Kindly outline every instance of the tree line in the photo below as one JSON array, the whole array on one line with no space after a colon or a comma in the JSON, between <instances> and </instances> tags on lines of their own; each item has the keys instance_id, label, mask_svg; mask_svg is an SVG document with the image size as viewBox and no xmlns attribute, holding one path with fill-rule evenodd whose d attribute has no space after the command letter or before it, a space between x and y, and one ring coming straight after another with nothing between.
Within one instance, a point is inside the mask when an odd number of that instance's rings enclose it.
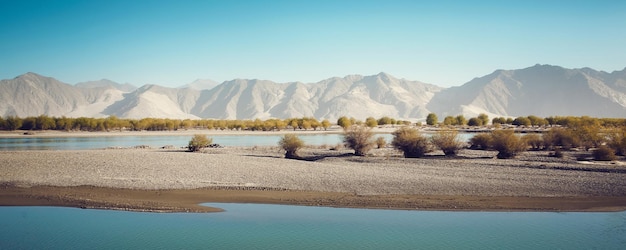
<instances>
[{"instance_id":1,"label":"tree line","mask_svg":"<svg viewBox=\"0 0 626 250\"><path fill-rule=\"evenodd\" d=\"M439 122L437 115L434 113L429 113L426 119L426 124L432 126L442 125L449 126L487 126L491 122L492 126L509 125L531 127L553 126L574 127L592 124L604 127L621 127L626 126L626 118L598 118L586 116L582 116L578 117L574 116L552 116L544 118L533 115L514 117L496 117L490 120L487 114L481 113L476 117L466 118L462 115L452 116L446 116L442 122Z\"/></svg>"}]
</instances>

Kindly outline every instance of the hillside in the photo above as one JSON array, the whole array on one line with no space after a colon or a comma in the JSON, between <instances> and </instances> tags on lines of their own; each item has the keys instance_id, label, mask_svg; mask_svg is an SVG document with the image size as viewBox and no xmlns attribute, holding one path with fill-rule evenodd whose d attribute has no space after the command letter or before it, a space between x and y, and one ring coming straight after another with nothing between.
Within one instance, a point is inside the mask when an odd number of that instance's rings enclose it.
<instances>
[{"instance_id":1,"label":"hillside","mask_svg":"<svg viewBox=\"0 0 626 250\"><path fill-rule=\"evenodd\" d=\"M179 88L171 88L154 85L147 85L137 88L129 84L119 84L106 79L73 85L33 73L29 73L10 79L0 81L0 116L39 116L40 115L78 117L104 117L112 115L122 118L140 119L145 117L187 119L213 118L218 119L257 119L303 117L334 120L345 115L361 119L386 116L411 120L424 119L428 113L435 112L439 117L462 114L469 118L483 112L491 116L524 116L529 115L546 116L561 115L607 117L626 117L626 69L609 73L588 68L570 69L548 65L536 65L528 68L515 70L497 70L488 75L474 79L460 86L445 89L431 84L397 78L385 73L370 76L352 75L331 78L315 83L292 82L288 83L278 83L267 80L249 79L237 79L217 84L209 80L198 80Z\"/></svg>"}]
</instances>

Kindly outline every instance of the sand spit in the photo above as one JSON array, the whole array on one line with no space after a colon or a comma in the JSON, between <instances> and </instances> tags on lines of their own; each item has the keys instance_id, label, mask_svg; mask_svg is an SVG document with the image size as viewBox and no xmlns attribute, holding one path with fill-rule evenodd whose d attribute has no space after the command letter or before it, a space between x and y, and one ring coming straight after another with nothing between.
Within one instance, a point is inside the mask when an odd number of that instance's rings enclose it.
<instances>
[{"instance_id":1,"label":"sand spit","mask_svg":"<svg viewBox=\"0 0 626 250\"><path fill-rule=\"evenodd\" d=\"M27 198L28 189L32 186L32 196L43 200L47 190L60 197L74 189L73 203L67 201L65 205L81 206L76 201L81 199L79 189L90 189L94 192L106 193L116 189L133 190L147 194L160 191L196 193L194 202L212 201L253 202L359 207L377 207L411 209L449 209L496 210L500 209L513 210L618 210L626 208L626 167L620 163L578 162L573 155L560 159L547 157L547 152L527 152L513 160L493 159L496 152L463 150L458 157L450 158L435 156L418 159L404 159L393 148L375 149L369 157L353 157L348 150L335 151L326 149L310 148L303 150L302 155L309 160L285 160L277 147L235 147L208 149L201 153L191 153L178 150L150 149L124 149L61 151L14 151L0 152L0 183L4 183L0 205L20 205L9 199ZM93 207L116 208L115 204L98 205L97 200L107 200L101 196L90 197ZM216 199L215 192L235 192L224 196L232 199ZM267 192L259 195L264 199L247 199L255 192ZM151 206L144 202L143 210L159 210L157 205ZM132 207L133 197L130 193L124 201ZM178 207L183 211L198 211L197 207L191 209ZM586 205L566 206L568 202ZM166 211L180 211L175 209L160 209ZM52 204L54 197L46 197ZM457 202L445 203L446 199ZM500 200L506 204L494 203Z\"/></svg>"}]
</instances>

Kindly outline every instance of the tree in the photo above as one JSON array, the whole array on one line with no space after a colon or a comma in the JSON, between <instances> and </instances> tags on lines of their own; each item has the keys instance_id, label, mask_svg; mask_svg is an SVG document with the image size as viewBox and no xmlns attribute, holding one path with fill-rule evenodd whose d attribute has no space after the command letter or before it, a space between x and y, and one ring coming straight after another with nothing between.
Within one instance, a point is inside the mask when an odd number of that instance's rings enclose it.
<instances>
[{"instance_id":1,"label":"tree","mask_svg":"<svg viewBox=\"0 0 626 250\"><path fill-rule=\"evenodd\" d=\"M463 147L463 144L458 137L458 132L455 130L441 130L431 137L431 141L435 146L443 151L446 156L452 156L456 155L458 151Z\"/></svg>"},{"instance_id":2,"label":"tree","mask_svg":"<svg viewBox=\"0 0 626 250\"><path fill-rule=\"evenodd\" d=\"M373 117L367 117L365 122L366 126L372 128L377 126L378 125L378 121Z\"/></svg>"},{"instance_id":3,"label":"tree","mask_svg":"<svg viewBox=\"0 0 626 250\"><path fill-rule=\"evenodd\" d=\"M429 113L427 116L426 120L426 124L432 126L437 125L438 121L438 118L436 114L434 113Z\"/></svg>"},{"instance_id":4,"label":"tree","mask_svg":"<svg viewBox=\"0 0 626 250\"><path fill-rule=\"evenodd\" d=\"M365 156L369 150L373 148L374 144L372 140L373 134L370 128L363 126L354 126L345 131L343 141L346 146L354 150L355 150L355 155L360 156Z\"/></svg>"},{"instance_id":5,"label":"tree","mask_svg":"<svg viewBox=\"0 0 626 250\"><path fill-rule=\"evenodd\" d=\"M430 146L427 138L421 135L421 134L417 129L413 128L405 127L401 127L400 129L396 130L393 134L394 137L392 141L392 145L397 149L403 151L403 153L405 158L416 158L423 157L425 153L430 152Z\"/></svg>"},{"instance_id":6,"label":"tree","mask_svg":"<svg viewBox=\"0 0 626 250\"><path fill-rule=\"evenodd\" d=\"M330 120L324 119L321 123L322 128L325 130L327 130L331 125L329 121Z\"/></svg>"},{"instance_id":7,"label":"tree","mask_svg":"<svg viewBox=\"0 0 626 250\"><path fill-rule=\"evenodd\" d=\"M337 125L341 127L345 130L353 124L349 118L345 116L343 116L339 118L337 122Z\"/></svg>"},{"instance_id":8,"label":"tree","mask_svg":"<svg viewBox=\"0 0 626 250\"><path fill-rule=\"evenodd\" d=\"M457 125L461 125L462 126L467 124L467 122L466 118L462 115L459 115L455 118L457 122Z\"/></svg>"},{"instance_id":9,"label":"tree","mask_svg":"<svg viewBox=\"0 0 626 250\"><path fill-rule=\"evenodd\" d=\"M378 121L378 125L384 125L393 124L393 119L389 117L385 116L383 117L381 117Z\"/></svg>"},{"instance_id":10,"label":"tree","mask_svg":"<svg viewBox=\"0 0 626 250\"><path fill-rule=\"evenodd\" d=\"M444 119L443 124L446 125L457 125L457 120L452 116L446 116Z\"/></svg>"},{"instance_id":11,"label":"tree","mask_svg":"<svg viewBox=\"0 0 626 250\"><path fill-rule=\"evenodd\" d=\"M297 119L292 119L289 123L289 124L293 129L294 131L299 127Z\"/></svg>"},{"instance_id":12,"label":"tree","mask_svg":"<svg viewBox=\"0 0 626 250\"><path fill-rule=\"evenodd\" d=\"M22 119L16 116L9 116L5 121L7 131L8 130L16 130L22 127L23 123Z\"/></svg>"},{"instance_id":13,"label":"tree","mask_svg":"<svg viewBox=\"0 0 626 250\"><path fill-rule=\"evenodd\" d=\"M469 119L467 125L472 126L482 126L483 124L483 120L482 120L478 118L474 117Z\"/></svg>"},{"instance_id":14,"label":"tree","mask_svg":"<svg viewBox=\"0 0 626 250\"><path fill-rule=\"evenodd\" d=\"M195 134L189 142L188 147L189 151L194 152L196 152L202 149L207 147L212 143L212 139L207 136L208 135Z\"/></svg>"},{"instance_id":15,"label":"tree","mask_svg":"<svg viewBox=\"0 0 626 250\"><path fill-rule=\"evenodd\" d=\"M506 124L507 122L506 118L502 117L496 117L492 119L492 124Z\"/></svg>"},{"instance_id":16,"label":"tree","mask_svg":"<svg viewBox=\"0 0 626 250\"><path fill-rule=\"evenodd\" d=\"M526 117L518 117L513 120L512 125L521 126L525 126L527 127L532 125L531 120Z\"/></svg>"},{"instance_id":17,"label":"tree","mask_svg":"<svg viewBox=\"0 0 626 250\"><path fill-rule=\"evenodd\" d=\"M283 136L279 142L279 146L285 150L285 158L294 159L298 159L299 157L297 153L298 150L304 146L304 143L300 138L293 134L287 134Z\"/></svg>"},{"instance_id":18,"label":"tree","mask_svg":"<svg viewBox=\"0 0 626 250\"><path fill-rule=\"evenodd\" d=\"M489 124L489 118L487 114L481 113L480 113L477 118L481 120L482 121L482 125L486 126L487 125Z\"/></svg>"}]
</instances>

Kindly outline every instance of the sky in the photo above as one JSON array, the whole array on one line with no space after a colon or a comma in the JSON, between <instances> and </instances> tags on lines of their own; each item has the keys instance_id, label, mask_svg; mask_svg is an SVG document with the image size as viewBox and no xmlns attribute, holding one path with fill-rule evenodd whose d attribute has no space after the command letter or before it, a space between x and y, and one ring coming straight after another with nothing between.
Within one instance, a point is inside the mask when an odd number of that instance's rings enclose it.
<instances>
[{"instance_id":1,"label":"sky","mask_svg":"<svg viewBox=\"0 0 626 250\"><path fill-rule=\"evenodd\" d=\"M218 82L239 78L271 80L277 82L316 82L332 77L356 74L369 75L385 72L396 77L425 82L445 87L457 86L500 69L521 69L540 63L572 68L588 67L609 72L625 69L626 62L626 1L556 1L507 1L370 1L366 0L256 1L214 1L210 0L184 1L134 0L56 1L0 0L0 79L10 79L28 72L49 76L70 84L102 79L139 86L149 84L177 87L199 79L211 79Z\"/></svg>"}]
</instances>

